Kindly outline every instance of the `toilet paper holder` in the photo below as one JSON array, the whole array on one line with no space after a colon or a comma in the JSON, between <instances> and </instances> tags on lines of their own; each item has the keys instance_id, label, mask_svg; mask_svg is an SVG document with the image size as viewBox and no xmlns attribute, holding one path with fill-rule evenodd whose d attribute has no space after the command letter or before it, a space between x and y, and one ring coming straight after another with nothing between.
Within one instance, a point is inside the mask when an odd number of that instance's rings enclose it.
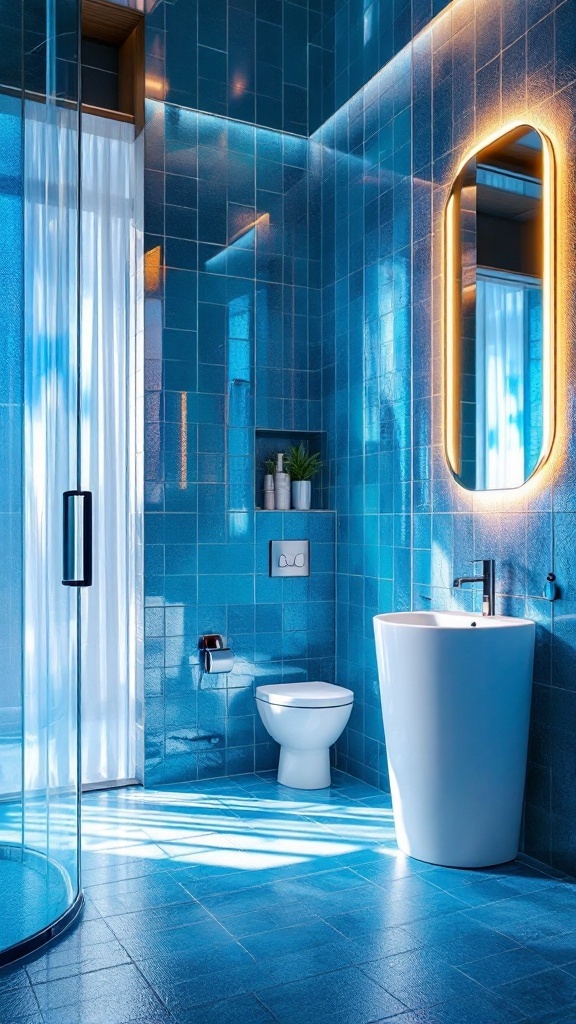
<instances>
[{"instance_id":1,"label":"toilet paper holder","mask_svg":"<svg viewBox=\"0 0 576 1024\"><path fill-rule=\"evenodd\" d=\"M218 634L207 634L200 637L199 646L202 653L203 670L207 673L228 673L232 671L234 664L234 656L232 650L228 647L226 647L222 636Z\"/></svg>"}]
</instances>

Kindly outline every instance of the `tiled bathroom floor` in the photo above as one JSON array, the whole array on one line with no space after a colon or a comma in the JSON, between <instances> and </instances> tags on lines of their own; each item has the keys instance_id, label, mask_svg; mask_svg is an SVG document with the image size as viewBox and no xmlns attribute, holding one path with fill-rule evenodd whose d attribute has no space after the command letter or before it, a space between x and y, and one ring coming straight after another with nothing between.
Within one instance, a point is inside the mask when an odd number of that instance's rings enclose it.
<instances>
[{"instance_id":1,"label":"tiled bathroom floor","mask_svg":"<svg viewBox=\"0 0 576 1024\"><path fill-rule=\"evenodd\" d=\"M0 973L0 1021L4 1024L258 1024L363 1024L385 1020L400 1024L551 1024L576 1020L576 886L572 880L550 877L521 862L497 869L471 872L437 868L405 858L395 847L389 797L337 771L332 790L306 793L280 788L270 773L155 790L129 789L90 794L83 801L85 911L81 923L48 952Z\"/></svg>"}]
</instances>

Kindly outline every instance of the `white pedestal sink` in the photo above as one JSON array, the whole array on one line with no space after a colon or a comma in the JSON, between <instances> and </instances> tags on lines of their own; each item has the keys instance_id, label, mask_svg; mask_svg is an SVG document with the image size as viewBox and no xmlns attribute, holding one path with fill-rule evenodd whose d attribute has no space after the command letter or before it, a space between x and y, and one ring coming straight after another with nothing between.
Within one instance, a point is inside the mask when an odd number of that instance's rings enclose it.
<instances>
[{"instance_id":1,"label":"white pedestal sink","mask_svg":"<svg viewBox=\"0 0 576 1024\"><path fill-rule=\"evenodd\" d=\"M376 615L374 622L381 697L393 806L398 845L407 855L438 865L473 868L511 861L518 852L527 756L535 627L532 621L502 616L485 617L456 612L412 612Z\"/></svg>"}]
</instances>

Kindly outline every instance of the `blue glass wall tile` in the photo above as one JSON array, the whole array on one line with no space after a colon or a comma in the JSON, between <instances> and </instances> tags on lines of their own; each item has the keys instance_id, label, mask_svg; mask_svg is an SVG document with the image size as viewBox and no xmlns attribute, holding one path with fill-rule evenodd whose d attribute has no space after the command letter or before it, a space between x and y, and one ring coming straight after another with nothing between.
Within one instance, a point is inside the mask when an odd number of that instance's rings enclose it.
<instances>
[{"instance_id":1,"label":"blue glass wall tile","mask_svg":"<svg viewBox=\"0 0 576 1024\"><path fill-rule=\"evenodd\" d=\"M166 120L167 204L164 230L173 234L161 240L165 267L162 393L147 418L147 446L150 471L161 484L166 509L173 510L168 520L151 520L146 536L151 561L147 602L151 663L163 658L166 673L197 659L198 634L204 631L221 631L236 652L236 666L231 676L203 678L188 671L183 685L177 676L167 696L165 734L154 725L149 745L151 781L184 779L275 766L278 751L254 716L253 689L261 663L277 664L277 678L305 678L321 664L325 676L333 678L334 633L333 516L323 526L317 516L262 517L254 514L254 392L259 390L267 414L267 395L276 393L281 410L277 420L260 419L263 426L302 421L304 429L320 415L306 411L310 394L320 407L318 383L310 384L306 349L308 342L307 205L308 144L304 140L276 138L269 132L171 109ZM268 540L291 530L305 536L307 525L320 545L313 592L307 583L291 588L268 578ZM222 696L216 717L205 716L204 727L212 727L224 754L184 752L183 732L190 724L190 692L202 697L205 690ZM150 696L162 696L164 680L158 675L149 679ZM238 691L247 695L241 715L226 698ZM321 644L311 644L308 624L326 634ZM261 190L255 207L255 178L279 190ZM204 268L195 291L196 276L185 272L199 265ZM267 367L276 364L277 382ZM313 303L319 317L320 301Z\"/></svg>"},{"instance_id":2,"label":"blue glass wall tile","mask_svg":"<svg viewBox=\"0 0 576 1024\"><path fill-rule=\"evenodd\" d=\"M150 17L150 29L162 34L151 48L150 81L172 105L149 98L145 141L147 247L161 246L164 272L147 308L147 508L174 510L168 515L148 514L147 634L151 658L177 659L179 648L195 658L198 629L220 629L236 647L240 663L229 678L208 680L206 687L223 699L216 717L221 752L180 751L176 725L185 726L176 688L172 694L170 735L154 716L150 734L151 779L172 779L274 767L278 752L254 715L253 690L260 665L273 666L278 678L331 677L356 690L356 707L336 754L341 767L385 788L388 784L371 625L373 613L406 607L476 607L472 591L451 594L451 575L469 558L493 553L499 565L500 608L537 621L536 679L545 681L546 699L534 702L526 824L526 849L572 871L558 815L541 805L542 780L562 797L561 769L537 738L542 729L561 729L550 708L569 687L575 625L570 604L574 461L570 447L554 485L535 495L530 510L482 512L455 484L446 466L441 438L438 246L444 192L457 155L477 130L492 128L495 113L522 95L535 102L574 85L574 49L569 4L496 3L470 11L467 1L442 17L447 0L344 0L316 5L266 0L210 5L202 0L196 16L177 3ZM254 514L253 428L323 430L329 439L322 494L338 514ZM311 538L313 573L307 581L269 579L268 540L285 535ZM554 565L563 581L562 602L553 609L541 599L541 579ZM162 668L150 668L150 694L162 704ZM183 637L184 645L165 643L172 636ZM196 696L204 685L193 675ZM336 623L338 662L333 664Z\"/></svg>"},{"instance_id":3,"label":"blue glass wall tile","mask_svg":"<svg viewBox=\"0 0 576 1024\"><path fill-rule=\"evenodd\" d=\"M311 11L308 4L276 3L257 4L250 0L241 4L201 0L197 6L166 4L163 22L161 60L156 47L148 56L148 85L151 98L161 93L170 103L261 125L280 130L297 130L307 136L310 127L307 92L309 73L317 82L331 65L331 10ZM313 127L317 127L324 112L332 114L332 107L319 106ZM328 81L324 87L328 104L332 103ZM301 94L296 105L291 89L298 89ZM160 18L156 11L146 19Z\"/></svg>"}]
</instances>

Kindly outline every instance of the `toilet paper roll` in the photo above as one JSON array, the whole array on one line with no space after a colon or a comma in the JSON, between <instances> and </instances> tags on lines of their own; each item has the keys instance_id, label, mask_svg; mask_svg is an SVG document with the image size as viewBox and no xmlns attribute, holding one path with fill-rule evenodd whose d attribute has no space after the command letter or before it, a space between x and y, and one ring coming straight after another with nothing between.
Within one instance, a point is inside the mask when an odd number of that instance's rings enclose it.
<instances>
[{"instance_id":1,"label":"toilet paper roll","mask_svg":"<svg viewBox=\"0 0 576 1024\"><path fill-rule=\"evenodd\" d=\"M228 648L221 648L223 649L205 650L205 672L210 673L228 673L232 671L234 664L234 656L232 650Z\"/></svg>"}]
</instances>

